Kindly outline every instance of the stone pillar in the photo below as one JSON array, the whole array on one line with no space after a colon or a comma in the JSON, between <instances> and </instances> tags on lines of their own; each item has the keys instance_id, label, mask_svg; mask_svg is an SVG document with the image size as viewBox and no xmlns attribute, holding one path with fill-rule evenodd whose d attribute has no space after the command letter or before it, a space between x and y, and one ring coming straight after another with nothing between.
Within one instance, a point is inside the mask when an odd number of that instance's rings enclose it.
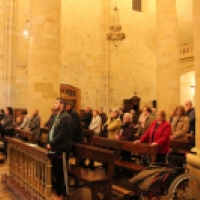
<instances>
[{"instance_id":1,"label":"stone pillar","mask_svg":"<svg viewBox=\"0 0 200 200\"><path fill-rule=\"evenodd\" d=\"M176 0L157 0L157 33L156 31L157 37L157 75L156 73L157 79L156 84L157 92L156 90L158 110L164 109L169 115L170 110L176 106L180 105L180 80L179 57L179 51L178 30L177 21L176 4Z\"/></svg>"},{"instance_id":2,"label":"stone pillar","mask_svg":"<svg viewBox=\"0 0 200 200\"><path fill-rule=\"evenodd\" d=\"M196 81L195 79L196 84L195 89L195 100L196 120L196 147L192 150L198 153L197 154L197 155L188 154L187 159L187 161L190 167L190 173L191 173L198 177L200 181L200 172L199 174L200 166L200 111L199 113L200 107L200 92L199 94L200 88L200 42L200 25L199 27L200 21L200 7L199 0L193 0L193 18L194 24L193 22L194 30L194 61L195 75Z\"/></svg>"},{"instance_id":3,"label":"stone pillar","mask_svg":"<svg viewBox=\"0 0 200 200\"><path fill-rule=\"evenodd\" d=\"M1 84L1 89L3 90L2 94L3 102L1 101L4 104L0 106L13 106L14 98L13 100L14 92L14 88L15 60L15 36L14 38L15 30L15 20L16 14L15 16L16 8L16 2L13 0L5 0L4 3L4 23L2 28L4 28L4 37L3 42L4 40L3 49L3 56L2 54L3 60L3 68Z\"/></svg>"},{"instance_id":4,"label":"stone pillar","mask_svg":"<svg viewBox=\"0 0 200 200\"><path fill-rule=\"evenodd\" d=\"M30 113L36 108L39 109L41 115L43 123L51 114L50 110L52 107L55 98L59 97L60 77L60 22L61 4L60 0L32 0L31 5L30 38L29 56L28 63L28 96L27 101L28 109Z\"/></svg>"}]
</instances>

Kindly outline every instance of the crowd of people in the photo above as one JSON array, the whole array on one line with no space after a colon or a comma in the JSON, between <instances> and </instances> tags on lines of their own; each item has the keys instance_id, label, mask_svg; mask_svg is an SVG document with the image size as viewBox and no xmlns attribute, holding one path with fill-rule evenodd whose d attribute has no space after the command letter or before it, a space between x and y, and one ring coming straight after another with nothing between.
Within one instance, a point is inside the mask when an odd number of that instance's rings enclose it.
<instances>
[{"instance_id":1,"label":"crowd of people","mask_svg":"<svg viewBox=\"0 0 200 200\"><path fill-rule=\"evenodd\" d=\"M69 196L67 165L73 142L79 143L83 143L83 129L88 129L92 131L95 136L105 137L118 140L122 140L133 141L133 145L139 143L147 142L153 146L158 146L157 162L165 162L167 153L169 152L169 144L170 140L186 140L188 134L195 135L195 110L190 100L186 101L184 106L177 106L174 110L173 108L169 119L166 118L166 114L164 110L158 111L154 108L144 106L136 124L133 122L135 111L133 110L124 113L123 109L111 109L108 117L102 107L93 110L89 107L85 107L84 114L80 117L75 110L73 102L58 98L54 103L54 105L51 111L51 115L48 120L44 125L49 131L46 148L55 152L55 155L52 164L53 171L52 172L52 181L53 189L59 196L62 195L65 200ZM41 133L40 129L41 125L41 120L38 109L34 110L31 117L28 114L27 110L22 111L20 117L14 120L13 114L13 110L10 106L5 109L0 111L0 128L1 138L6 146L5 136L13 137L15 128L33 132L35 143L39 145ZM125 158L131 155L121 154ZM137 140L134 140L135 137L141 138ZM83 160L83 165L86 165Z\"/></svg>"}]
</instances>

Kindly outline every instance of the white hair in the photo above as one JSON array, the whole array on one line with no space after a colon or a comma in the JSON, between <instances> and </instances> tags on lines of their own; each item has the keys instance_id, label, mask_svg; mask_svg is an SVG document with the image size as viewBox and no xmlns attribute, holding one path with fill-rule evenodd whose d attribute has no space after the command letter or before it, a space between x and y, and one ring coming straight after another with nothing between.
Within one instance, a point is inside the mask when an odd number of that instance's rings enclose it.
<instances>
[{"instance_id":1,"label":"white hair","mask_svg":"<svg viewBox=\"0 0 200 200\"><path fill-rule=\"evenodd\" d=\"M124 119L125 118L130 122L132 122L132 115L129 113L125 113L124 115Z\"/></svg>"}]
</instances>

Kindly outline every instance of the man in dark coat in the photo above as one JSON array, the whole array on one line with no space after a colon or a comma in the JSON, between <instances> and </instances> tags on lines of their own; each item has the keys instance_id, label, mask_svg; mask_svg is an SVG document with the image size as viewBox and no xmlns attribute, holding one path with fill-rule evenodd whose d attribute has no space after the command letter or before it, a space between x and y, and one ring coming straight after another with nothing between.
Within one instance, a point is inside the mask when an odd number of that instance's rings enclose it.
<instances>
[{"instance_id":1,"label":"man in dark coat","mask_svg":"<svg viewBox=\"0 0 200 200\"><path fill-rule=\"evenodd\" d=\"M106 123L107 119L107 115L106 114L103 110L103 107L100 107L99 110L99 116L101 117L102 121L102 125Z\"/></svg>"},{"instance_id":2,"label":"man in dark coat","mask_svg":"<svg viewBox=\"0 0 200 200\"><path fill-rule=\"evenodd\" d=\"M55 155L52 161L52 167L53 189L57 194L59 196L63 196L63 199L68 199L69 197L68 175L68 171L67 167L69 156L71 150L72 144L72 119L70 115L66 112L66 101L59 98L55 101L54 105L54 109L57 114L50 128L46 148L55 152Z\"/></svg>"},{"instance_id":3,"label":"man in dark coat","mask_svg":"<svg viewBox=\"0 0 200 200\"><path fill-rule=\"evenodd\" d=\"M56 113L52 107L51 110L51 115L47 121L45 122L44 127L49 129L51 126L53 122L56 115Z\"/></svg>"},{"instance_id":4,"label":"man in dark coat","mask_svg":"<svg viewBox=\"0 0 200 200\"><path fill-rule=\"evenodd\" d=\"M89 126L91 122L92 118L92 113L90 108L88 106L87 108L86 106L85 111L81 119L82 122L84 123L83 128L88 129L89 129Z\"/></svg>"},{"instance_id":5,"label":"man in dark coat","mask_svg":"<svg viewBox=\"0 0 200 200\"><path fill-rule=\"evenodd\" d=\"M83 139L83 133L80 119L78 114L74 109L74 105L72 101L67 101L66 105L66 109L67 111L70 115L72 117L73 129L72 141L78 143L82 143Z\"/></svg>"}]
</instances>

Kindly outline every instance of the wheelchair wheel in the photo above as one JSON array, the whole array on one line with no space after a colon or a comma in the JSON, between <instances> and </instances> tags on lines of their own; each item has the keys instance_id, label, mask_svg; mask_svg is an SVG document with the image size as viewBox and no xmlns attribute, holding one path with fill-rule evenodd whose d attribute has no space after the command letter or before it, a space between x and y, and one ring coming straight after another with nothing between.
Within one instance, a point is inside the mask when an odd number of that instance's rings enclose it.
<instances>
[{"instance_id":1,"label":"wheelchair wheel","mask_svg":"<svg viewBox=\"0 0 200 200\"><path fill-rule=\"evenodd\" d=\"M195 177L189 174L184 174L177 176L171 184L170 187L168 191L168 199L171 200L199 200L200 194L200 181Z\"/></svg>"}]
</instances>

